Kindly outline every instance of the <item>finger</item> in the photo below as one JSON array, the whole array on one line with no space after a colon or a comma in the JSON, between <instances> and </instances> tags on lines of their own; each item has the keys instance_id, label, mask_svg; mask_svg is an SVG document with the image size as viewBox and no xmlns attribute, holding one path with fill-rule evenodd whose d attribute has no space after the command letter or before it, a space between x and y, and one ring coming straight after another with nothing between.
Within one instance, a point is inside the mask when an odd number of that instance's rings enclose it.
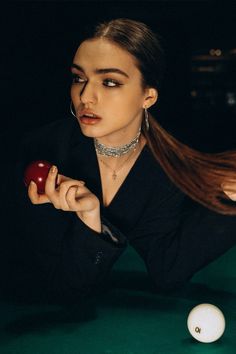
<instances>
[{"instance_id":1,"label":"finger","mask_svg":"<svg viewBox=\"0 0 236 354\"><path fill-rule=\"evenodd\" d=\"M236 183L222 183L221 187L225 193L236 193Z\"/></svg>"},{"instance_id":2,"label":"finger","mask_svg":"<svg viewBox=\"0 0 236 354\"><path fill-rule=\"evenodd\" d=\"M76 186L71 186L68 191L66 195L66 200L67 204L71 211L77 211L75 212L82 211L88 211L91 203L90 202L90 197L91 193L86 189L82 188L84 187Z\"/></svg>"},{"instance_id":3,"label":"finger","mask_svg":"<svg viewBox=\"0 0 236 354\"><path fill-rule=\"evenodd\" d=\"M91 193L85 192L87 193L81 192L82 188L73 186L68 191L66 196L67 200L67 204L69 207L71 211L82 212L86 212L91 210L94 208L93 197Z\"/></svg>"},{"instance_id":4,"label":"finger","mask_svg":"<svg viewBox=\"0 0 236 354\"><path fill-rule=\"evenodd\" d=\"M230 183L226 184L223 184L223 189L227 189L225 190L229 189L236 190L236 184L234 183L235 184L232 183L228 184Z\"/></svg>"},{"instance_id":5,"label":"finger","mask_svg":"<svg viewBox=\"0 0 236 354\"><path fill-rule=\"evenodd\" d=\"M65 211L70 210L70 208L68 205L67 200L67 196L68 192L71 188L75 188L75 192L77 189L77 188L81 186L81 185L80 181L72 180L71 179L67 181L62 183L61 183L59 188L58 191L59 198L60 208Z\"/></svg>"},{"instance_id":6,"label":"finger","mask_svg":"<svg viewBox=\"0 0 236 354\"><path fill-rule=\"evenodd\" d=\"M227 197L233 201L236 201L236 185L235 181L228 180L227 182L223 182L221 185L221 187L225 195L227 195Z\"/></svg>"},{"instance_id":7,"label":"finger","mask_svg":"<svg viewBox=\"0 0 236 354\"><path fill-rule=\"evenodd\" d=\"M75 201L76 203L76 211L81 211L85 212L86 211L90 211L95 208L96 200L98 199L87 189L83 189L82 187L77 189Z\"/></svg>"},{"instance_id":8,"label":"finger","mask_svg":"<svg viewBox=\"0 0 236 354\"><path fill-rule=\"evenodd\" d=\"M58 185L62 183L63 182L70 180L70 178L61 174L58 174L57 177L57 183Z\"/></svg>"},{"instance_id":9,"label":"finger","mask_svg":"<svg viewBox=\"0 0 236 354\"><path fill-rule=\"evenodd\" d=\"M61 183L72 180L75 180L68 177L61 174L58 174L57 179L57 184L60 185ZM85 182L81 180L76 180L76 181L80 183L81 186L86 184L85 183Z\"/></svg>"},{"instance_id":10,"label":"finger","mask_svg":"<svg viewBox=\"0 0 236 354\"><path fill-rule=\"evenodd\" d=\"M233 193L225 191L224 192L232 201L236 201L236 193Z\"/></svg>"},{"instance_id":11,"label":"finger","mask_svg":"<svg viewBox=\"0 0 236 354\"><path fill-rule=\"evenodd\" d=\"M28 188L28 195L30 199L33 204L42 204L50 202L46 195L42 195L38 194L37 187L36 183L33 181L31 181Z\"/></svg>"},{"instance_id":12,"label":"finger","mask_svg":"<svg viewBox=\"0 0 236 354\"><path fill-rule=\"evenodd\" d=\"M56 182L58 170L56 166L54 164L50 169L46 180L45 187L45 193L56 208L58 208L58 200L56 188Z\"/></svg>"},{"instance_id":13,"label":"finger","mask_svg":"<svg viewBox=\"0 0 236 354\"><path fill-rule=\"evenodd\" d=\"M83 187L77 186L78 187L72 186L68 191L66 196L67 200L67 203L70 209L70 210L78 212L87 212L92 210L99 206L99 201L96 196L91 193L86 187L82 186Z\"/></svg>"},{"instance_id":14,"label":"finger","mask_svg":"<svg viewBox=\"0 0 236 354\"><path fill-rule=\"evenodd\" d=\"M79 204L76 199L76 195L79 188L78 186L72 186L67 192L66 197L66 201L68 206L71 211L78 211L78 204Z\"/></svg>"}]
</instances>

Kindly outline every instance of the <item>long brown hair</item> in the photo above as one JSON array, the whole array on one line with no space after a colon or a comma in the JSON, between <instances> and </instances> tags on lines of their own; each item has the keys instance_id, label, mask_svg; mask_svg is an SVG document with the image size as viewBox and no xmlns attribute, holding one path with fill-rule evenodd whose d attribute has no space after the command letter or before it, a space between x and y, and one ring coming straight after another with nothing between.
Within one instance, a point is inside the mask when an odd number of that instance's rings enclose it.
<instances>
[{"instance_id":1,"label":"long brown hair","mask_svg":"<svg viewBox=\"0 0 236 354\"><path fill-rule=\"evenodd\" d=\"M198 151L193 149L179 141L165 130L150 114L150 129L147 131L145 124L142 124L142 130L148 145L154 156L169 177L179 188L193 199L212 210L223 214L236 215L236 205L226 195L223 191L222 186L225 183L236 180L236 151L229 151L211 154ZM165 62L165 55L161 43L160 36L155 33L144 23L124 18L109 21L98 25L93 33L86 39L93 38L99 38L103 37L117 44L133 55L136 60L136 64L142 74L143 82L143 87L151 87L155 88L159 91L163 77Z\"/></svg>"}]
</instances>

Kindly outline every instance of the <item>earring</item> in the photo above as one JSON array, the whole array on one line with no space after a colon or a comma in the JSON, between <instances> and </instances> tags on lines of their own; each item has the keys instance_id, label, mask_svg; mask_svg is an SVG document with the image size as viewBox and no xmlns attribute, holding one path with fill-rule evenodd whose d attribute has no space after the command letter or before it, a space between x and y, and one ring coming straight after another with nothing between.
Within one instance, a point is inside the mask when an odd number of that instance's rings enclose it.
<instances>
[{"instance_id":1,"label":"earring","mask_svg":"<svg viewBox=\"0 0 236 354\"><path fill-rule=\"evenodd\" d=\"M150 126L149 121L149 116L146 106L144 109L145 120L146 130L148 131Z\"/></svg>"},{"instance_id":2,"label":"earring","mask_svg":"<svg viewBox=\"0 0 236 354\"><path fill-rule=\"evenodd\" d=\"M70 103L70 111L72 115L76 118L77 118L74 112L73 113L72 104L72 100Z\"/></svg>"}]
</instances>

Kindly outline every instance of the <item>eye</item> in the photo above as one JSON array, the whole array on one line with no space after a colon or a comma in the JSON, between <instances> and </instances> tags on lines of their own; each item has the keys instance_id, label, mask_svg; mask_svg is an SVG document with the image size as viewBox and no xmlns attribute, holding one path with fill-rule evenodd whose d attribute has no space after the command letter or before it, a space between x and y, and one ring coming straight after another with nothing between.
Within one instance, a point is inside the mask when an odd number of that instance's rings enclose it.
<instances>
[{"instance_id":1,"label":"eye","mask_svg":"<svg viewBox=\"0 0 236 354\"><path fill-rule=\"evenodd\" d=\"M109 79L105 79L103 82L103 85L107 87L115 87L123 85L116 80L112 79L107 78Z\"/></svg>"},{"instance_id":2,"label":"eye","mask_svg":"<svg viewBox=\"0 0 236 354\"><path fill-rule=\"evenodd\" d=\"M72 73L72 83L83 83L87 80L81 78L78 74L76 74Z\"/></svg>"}]
</instances>

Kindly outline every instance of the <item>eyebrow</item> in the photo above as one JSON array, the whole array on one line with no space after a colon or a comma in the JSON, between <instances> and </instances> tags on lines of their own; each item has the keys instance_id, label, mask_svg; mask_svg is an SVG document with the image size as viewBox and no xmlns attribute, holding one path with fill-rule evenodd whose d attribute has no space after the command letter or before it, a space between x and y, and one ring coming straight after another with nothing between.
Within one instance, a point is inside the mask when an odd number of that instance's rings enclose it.
<instances>
[{"instance_id":1,"label":"eyebrow","mask_svg":"<svg viewBox=\"0 0 236 354\"><path fill-rule=\"evenodd\" d=\"M96 69L93 71L97 74L115 73L121 74L122 75L128 78L129 78L128 74L121 70L117 68L112 68L113 67L109 68L106 68ZM71 68L76 68L78 70L82 71L84 74L84 71L82 67L74 63L72 63Z\"/></svg>"}]
</instances>

